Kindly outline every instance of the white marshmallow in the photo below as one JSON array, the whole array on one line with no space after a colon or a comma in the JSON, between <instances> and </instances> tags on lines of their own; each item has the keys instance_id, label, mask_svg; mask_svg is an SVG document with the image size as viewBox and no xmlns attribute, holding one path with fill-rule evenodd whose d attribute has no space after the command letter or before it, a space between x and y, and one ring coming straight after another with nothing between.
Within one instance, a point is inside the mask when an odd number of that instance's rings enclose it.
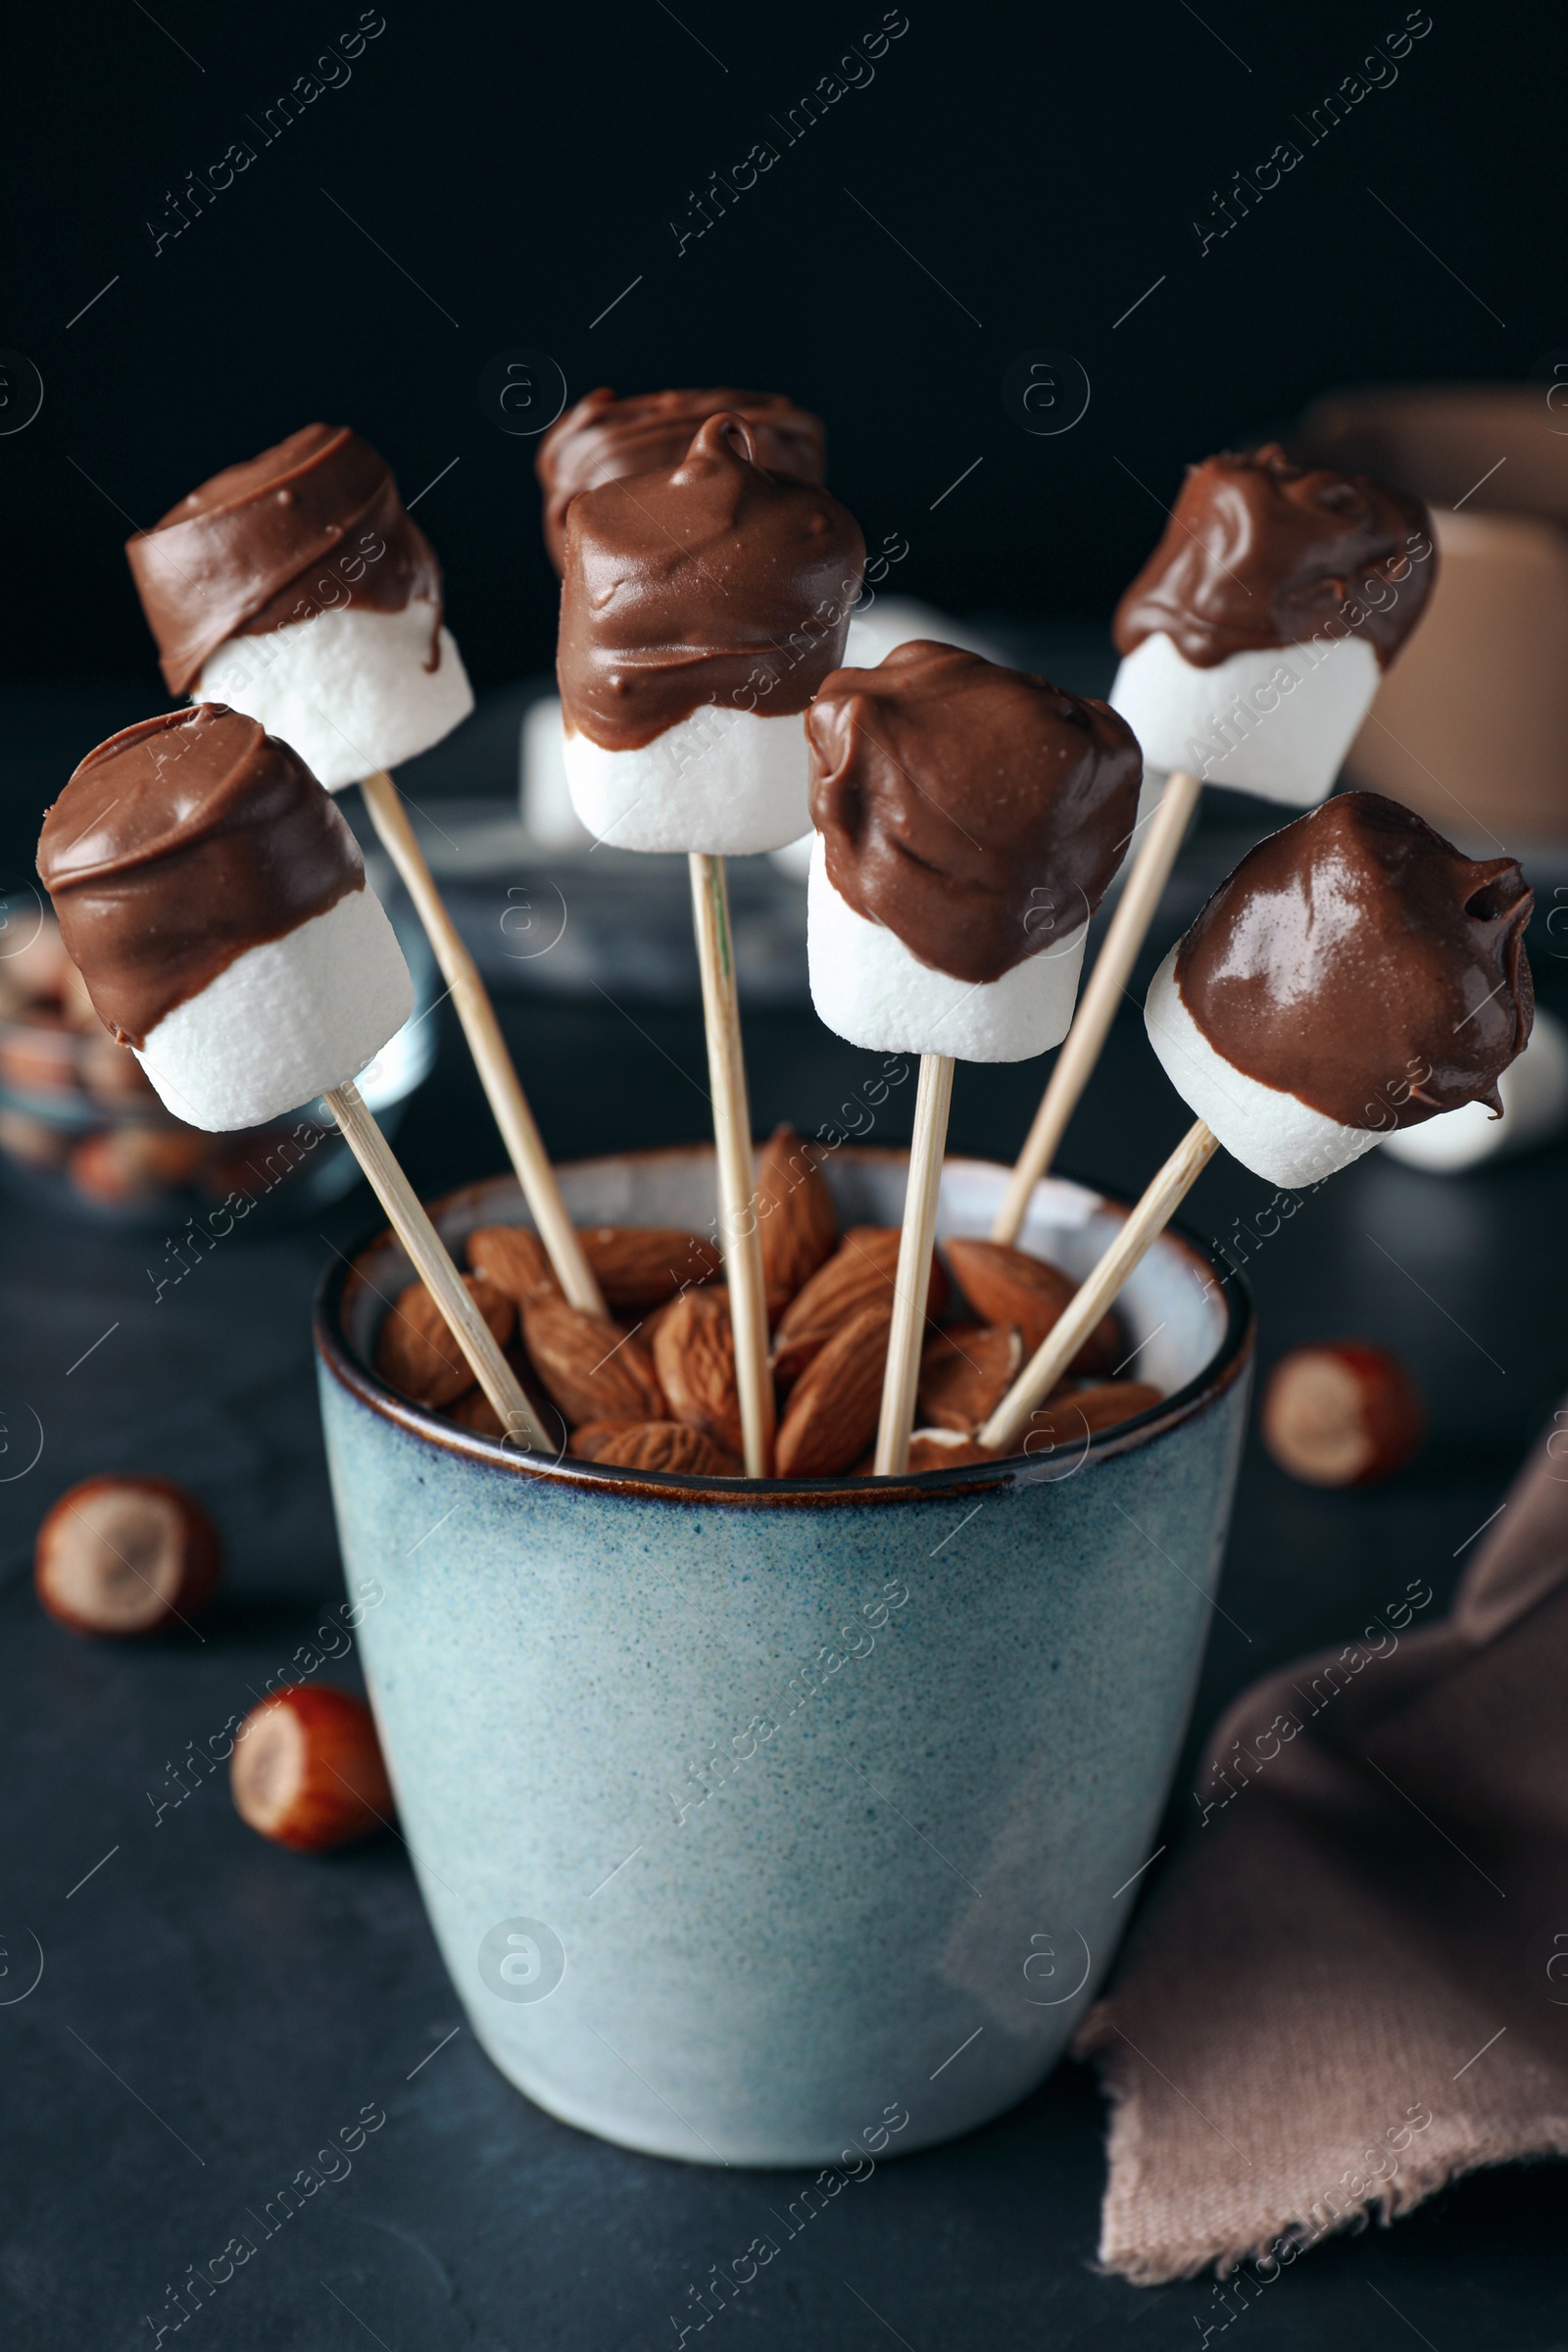
<instances>
[{"instance_id":1,"label":"white marshmallow","mask_svg":"<svg viewBox=\"0 0 1568 2352\"><path fill-rule=\"evenodd\" d=\"M1568 1032L1551 1014L1538 1007L1528 1047L1500 1075L1497 1087L1503 1107L1502 1119L1495 1119L1484 1103L1472 1102L1388 1136L1388 1153L1406 1164L1434 1172L1451 1172L1526 1151L1568 1128Z\"/></svg>"},{"instance_id":2,"label":"white marshmallow","mask_svg":"<svg viewBox=\"0 0 1568 2352\"><path fill-rule=\"evenodd\" d=\"M808 900L809 979L813 1004L824 1024L853 1044L880 1053L934 1054L971 1061L1003 1062L1030 1058L1060 1043L1071 1023L1087 931L1082 923L1056 945L1031 956L992 983L967 983L919 961L895 932L857 913L840 895L827 873L823 838L816 836L812 852Z\"/></svg>"},{"instance_id":3,"label":"white marshmallow","mask_svg":"<svg viewBox=\"0 0 1568 2352\"><path fill-rule=\"evenodd\" d=\"M248 949L196 995L177 1005L153 1027L136 1056L166 1105L188 1124L212 1133L256 1127L357 1076L404 1023L414 1007L413 982L391 925L376 897L363 885L281 937Z\"/></svg>"},{"instance_id":4,"label":"white marshmallow","mask_svg":"<svg viewBox=\"0 0 1568 2352\"><path fill-rule=\"evenodd\" d=\"M1331 639L1237 654L1209 669L1191 665L1168 635L1156 630L1121 662L1109 699L1139 739L1148 771L1196 773L1208 783L1238 788L1292 807L1307 808L1326 798L1378 689L1381 673L1373 649L1359 638Z\"/></svg>"},{"instance_id":5,"label":"white marshmallow","mask_svg":"<svg viewBox=\"0 0 1568 2352\"><path fill-rule=\"evenodd\" d=\"M564 756L573 808L593 835L610 846L637 852L680 852L739 856L781 848L808 828L808 755L803 713L761 715L708 704L637 749L608 750L585 735L567 731Z\"/></svg>"},{"instance_id":6,"label":"white marshmallow","mask_svg":"<svg viewBox=\"0 0 1568 2352\"><path fill-rule=\"evenodd\" d=\"M208 658L191 701L226 703L292 747L325 788L335 792L378 770L397 766L444 739L474 708L472 691L455 642L444 625L439 631L439 664L425 669L430 651L432 611L428 602L417 599L400 612L384 612L350 606L272 632L229 638Z\"/></svg>"},{"instance_id":7,"label":"white marshmallow","mask_svg":"<svg viewBox=\"0 0 1568 2352\"><path fill-rule=\"evenodd\" d=\"M1146 1001L1146 1026L1153 1051L1178 1093L1235 1158L1266 1182L1286 1188L1315 1183L1348 1165L1384 1139L1385 1130L1348 1128L1295 1097L1237 1070L1208 1041L1183 1003L1175 979L1176 949L1172 950L1156 973Z\"/></svg>"}]
</instances>

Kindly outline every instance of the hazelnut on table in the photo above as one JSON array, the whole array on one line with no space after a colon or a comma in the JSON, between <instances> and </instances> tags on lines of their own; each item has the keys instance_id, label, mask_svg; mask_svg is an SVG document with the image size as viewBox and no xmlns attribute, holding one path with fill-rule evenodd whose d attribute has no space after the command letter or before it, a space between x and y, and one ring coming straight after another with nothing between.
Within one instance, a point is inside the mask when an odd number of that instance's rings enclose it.
<instances>
[{"instance_id":1,"label":"hazelnut on table","mask_svg":"<svg viewBox=\"0 0 1568 2352\"><path fill-rule=\"evenodd\" d=\"M219 1580L220 1552L217 1529L196 1499L174 1483L151 1476L102 1475L74 1486L55 1502L38 1530L34 1555L34 1584L41 1605L59 1623L76 1632L123 1636L145 1635L195 1615L210 1599Z\"/></svg>"},{"instance_id":2,"label":"hazelnut on table","mask_svg":"<svg viewBox=\"0 0 1568 2352\"><path fill-rule=\"evenodd\" d=\"M327 1850L366 1837L392 1820L394 1800L370 1712L363 1699L332 1687L300 1684L271 1694L248 1714L237 1735L230 1765L231 1793L240 1818L266 1838L299 1851Z\"/></svg>"}]
</instances>

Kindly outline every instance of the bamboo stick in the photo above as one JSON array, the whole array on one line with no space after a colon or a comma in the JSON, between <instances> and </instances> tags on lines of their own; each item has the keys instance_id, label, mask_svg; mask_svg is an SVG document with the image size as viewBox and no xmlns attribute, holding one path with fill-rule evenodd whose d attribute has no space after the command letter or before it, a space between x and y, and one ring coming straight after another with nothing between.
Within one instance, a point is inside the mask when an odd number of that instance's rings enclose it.
<instances>
[{"instance_id":1,"label":"bamboo stick","mask_svg":"<svg viewBox=\"0 0 1568 2352\"><path fill-rule=\"evenodd\" d=\"M323 1099L386 1212L393 1229L419 1277L434 1299L481 1389L500 1418L508 1439L531 1449L554 1452L553 1446L427 1214L355 1085L351 1082L327 1092Z\"/></svg>"},{"instance_id":2,"label":"bamboo stick","mask_svg":"<svg viewBox=\"0 0 1568 2352\"><path fill-rule=\"evenodd\" d=\"M374 826L417 911L449 989L487 1099L539 1235L565 1297L572 1305L603 1315L605 1302L563 1200L555 1174L506 1045L488 991L436 885L395 784L384 770L362 779L361 790Z\"/></svg>"},{"instance_id":3,"label":"bamboo stick","mask_svg":"<svg viewBox=\"0 0 1568 2352\"><path fill-rule=\"evenodd\" d=\"M1014 1448L1034 1411L1059 1380L1093 1329L1174 1214L1219 1145L1204 1121L1198 1120L1156 1175L1107 1250L1075 1294L1067 1307L978 1435L980 1445L1004 1453Z\"/></svg>"},{"instance_id":4,"label":"bamboo stick","mask_svg":"<svg viewBox=\"0 0 1568 2352\"><path fill-rule=\"evenodd\" d=\"M917 1394L943 1161L949 1122L955 1066L953 1056L926 1054L921 1057L893 1311L874 1461L877 1475L897 1474L906 1469Z\"/></svg>"},{"instance_id":5,"label":"bamboo stick","mask_svg":"<svg viewBox=\"0 0 1568 2352\"><path fill-rule=\"evenodd\" d=\"M1025 1220L1035 1186L1050 1168L1072 1114L1097 1064L1129 977L1152 920L1202 787L1200 777L1182 771L1172 773L1130 872L1025 1144L1003 1198L992 1230L992 1241L1013 1245Z\"/></svg>"},{"instance_id":6,"label":"bamboo stick","mask_svg":"<svg viewBox=\"0 0 1568 2352\"><path fill-rule=\"evenodd\" d=\"M721 1238L732 1319L747 1476L763 1478L771 1473L775 1416L760 1224L757 1213L754 1159L724 862L720 857L691 853L689 869L702 986L717 1166Z\"/></svg>"}]
</instances>

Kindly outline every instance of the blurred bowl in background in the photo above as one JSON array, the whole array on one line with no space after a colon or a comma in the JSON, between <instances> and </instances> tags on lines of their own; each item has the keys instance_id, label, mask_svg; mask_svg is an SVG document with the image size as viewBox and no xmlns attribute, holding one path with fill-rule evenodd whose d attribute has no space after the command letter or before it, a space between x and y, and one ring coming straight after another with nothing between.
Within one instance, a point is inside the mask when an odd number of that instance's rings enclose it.
<instances>
[{"instance_id":1,"label":"blurred bowl in background","mask_svg":"<svg viewBox=\"0 0 1568 2352\"><path fill-rule=\"evenodd\" d=\"M0 1172L11 1187L118 1223L152 1225L226 1208L234 1221L256 1213L264 1226L299 1216L342 1196L358 1179L358 1166L318 1101L259 1129L216 1136L194 1129L168 1112L132 1054L116 1040L96 1015L41 893L30 886L0 899ZM359 1079L361 1092L387 1131L395 1129L404 1102L428 1073L436 1052L433 958L422 931L387 872L374 876L415 978L415 1011Z\"/></svg>"},{"instance_id":2,"label":"blurred bowl in background","mask_svg":"<svg viewBox=\"0 0 1568 2352\"><path fill-rule=\"evenodd\" d=\"M1292 437L1299 459L1380 477L1423 497L1432 508L1440 567L1427 612L1386 676L1346 762L1352 782L1396 797L1475 856L1568 843L1568 422L1562 381L1528 386L1371 387L1328 395L1308 408Z\"/></svg>"}]
</instances>

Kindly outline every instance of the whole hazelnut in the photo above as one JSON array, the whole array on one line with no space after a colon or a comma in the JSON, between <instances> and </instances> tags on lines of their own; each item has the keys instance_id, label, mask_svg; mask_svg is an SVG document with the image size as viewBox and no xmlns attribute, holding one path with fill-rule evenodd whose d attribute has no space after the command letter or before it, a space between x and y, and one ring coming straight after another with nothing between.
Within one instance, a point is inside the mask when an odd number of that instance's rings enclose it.
<instances>
[{"instance_id":1,"label":"whole hazelnut","mask_svg":"<svg viewBox=\"0 0 1568 2352\"><path fill-rule=\"evenodd\" d=\"M177 1484L154 1477L109 1474L88 1479L61 1495L45 1517L35 1541L34 1581L39 1599L48 1614L73 1631L121 1636L147 1635L197 1613L211 1597L220 1576L220 1545L216 1529L202 1506Z\"/></svg>"},{"instance_id":2,"label":"whole hazelnut","mask_svg":"<svg viewBox=\"0 0 1568 2352\"><path fill-rule=\"evenodd\" d=\"M1259 1420L1262 1442L1278 1467L1304 1483L1336 1488L1368 1485L1393 1475L1415 1455L1424 1434L1426 1415L1421 1395L1399 1359L1386 1349L1366 1343L1348 1341L1298 1347L1276 1364L1262 1398Z\"/></svg>"},{"instance_id":3,"label":"whole hazelnut","mask_svg":"<svg viewBox=\"0 0 1568 2352\"><path fill-rule=\"evenodd\" d=\"M362 1838L389 1822L395 1807L370 1710L358 1696L328 1686L298 1684L268 1696L247 1715L236 1738L230 1766L231 1795L242 1820L265 1837L300 1852L325 1850Z\"/></svg>"}]
</instances>

